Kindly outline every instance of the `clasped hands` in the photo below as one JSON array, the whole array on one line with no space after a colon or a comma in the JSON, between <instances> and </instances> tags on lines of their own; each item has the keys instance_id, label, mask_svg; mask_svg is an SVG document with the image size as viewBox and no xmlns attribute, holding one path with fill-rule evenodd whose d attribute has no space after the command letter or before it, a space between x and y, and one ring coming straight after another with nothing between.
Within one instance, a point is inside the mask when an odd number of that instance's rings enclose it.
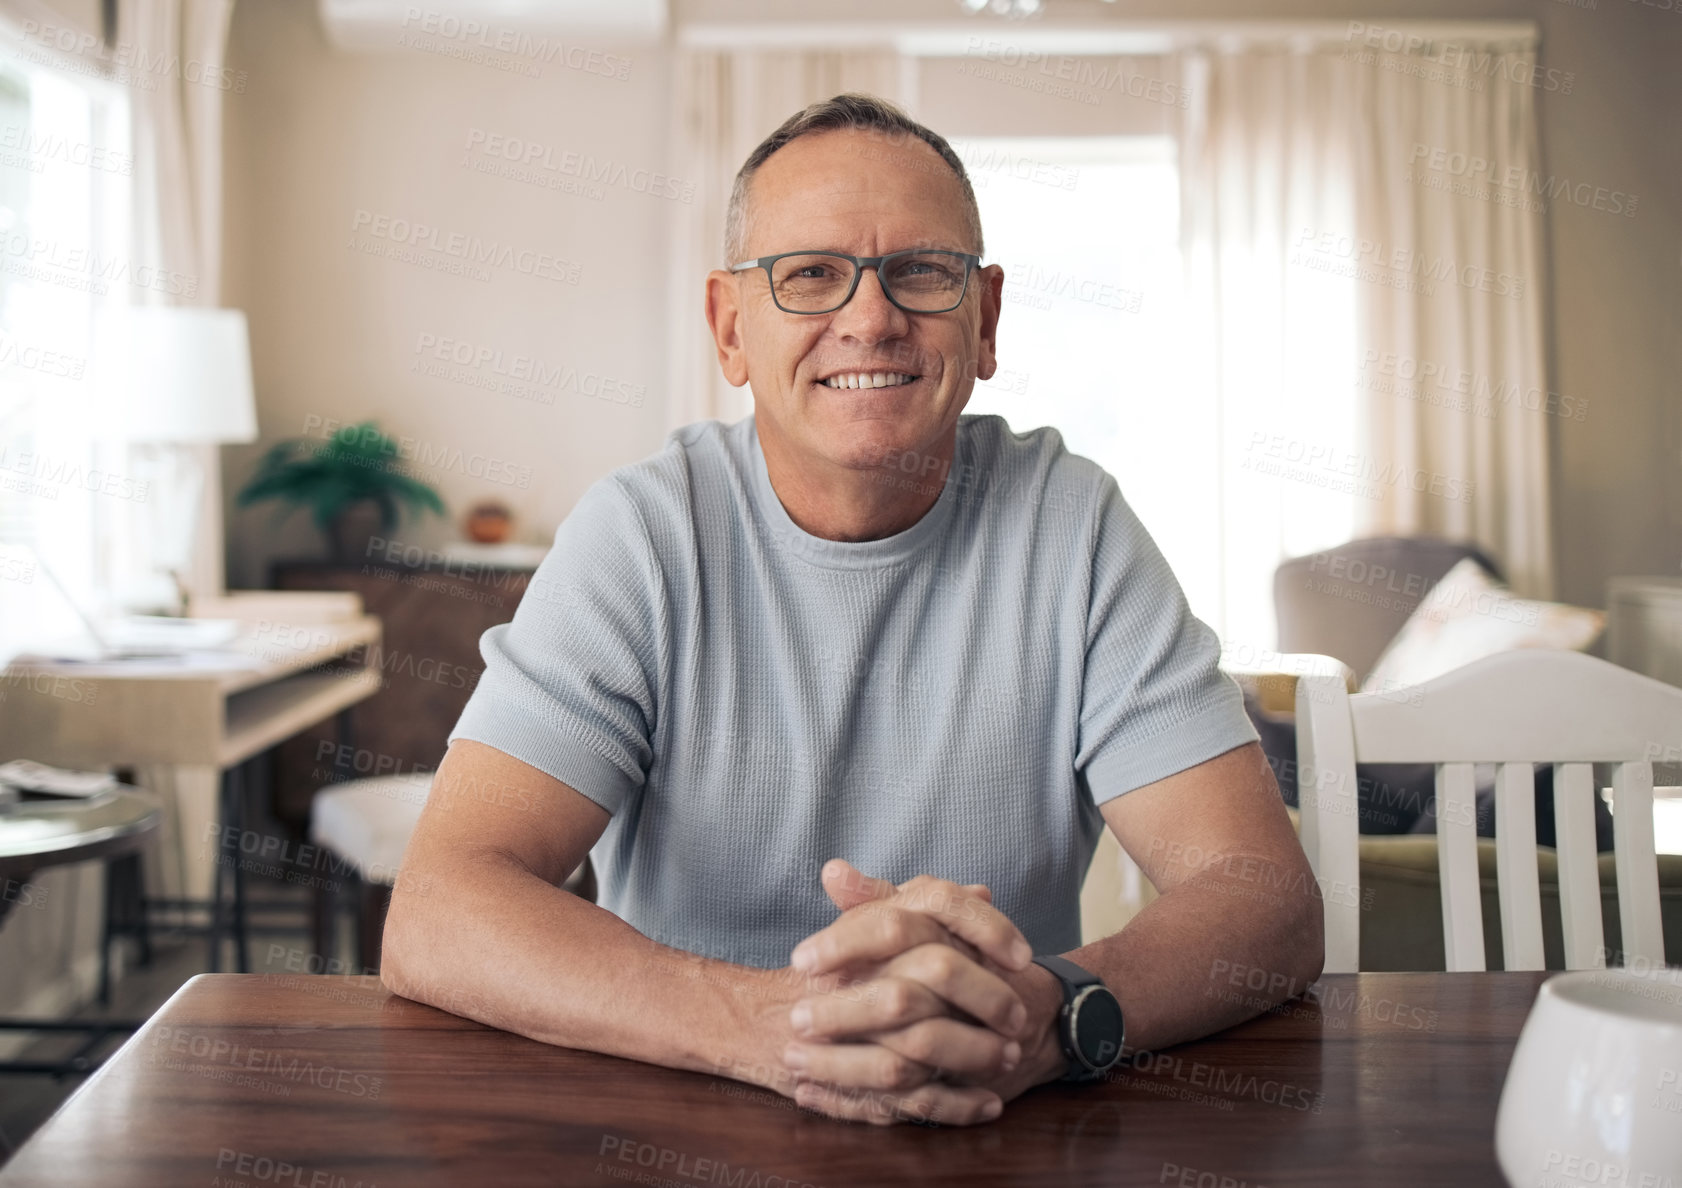
<instances>
[{"instance_id":1,"label":"clasped hands","mask_svg":"<svg viewBox=\"0 0 1682 1188\"><path fill-rule=\"evenodd\" d=\"M832 924L798 944L791 955L790 973L802 978L800 997L786 1011L782 1032L789 1037L781 1056L787 1076L779 1088L801 1105L830 1116L886 1124L905 1120L957 1125L986 1122L1000 1115L1005 1101L1061 1074L1065 1064L1051 1027L1061 1000L1061 987L1050 973L1031 963L1033 951L1015 924L992 904L989 890L980 884L960 885L924 874L898 886L863 874L841 859L825 864L821 881L842 915Z\"/></svg>"}]
</instances>

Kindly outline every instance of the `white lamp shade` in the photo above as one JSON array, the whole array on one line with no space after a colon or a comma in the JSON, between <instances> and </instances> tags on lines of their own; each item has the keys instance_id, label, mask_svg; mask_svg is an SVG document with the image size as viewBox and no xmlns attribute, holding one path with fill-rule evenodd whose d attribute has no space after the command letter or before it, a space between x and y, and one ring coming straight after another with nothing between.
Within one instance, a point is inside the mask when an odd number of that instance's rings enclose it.
<instances>
[{"instance_id":1,"label":"white lamp shade","mask_svg":"<svg viewBox=\"0 0 1682 1188\"><path fill-rule=\"evenodd\" d=\"M250 442L258 438L247 321L239 310L152 306L111 308L102 312L97 322L92 374L104 405L103 427L115 436L139 442Z\"/></svg>"}]
</instances>

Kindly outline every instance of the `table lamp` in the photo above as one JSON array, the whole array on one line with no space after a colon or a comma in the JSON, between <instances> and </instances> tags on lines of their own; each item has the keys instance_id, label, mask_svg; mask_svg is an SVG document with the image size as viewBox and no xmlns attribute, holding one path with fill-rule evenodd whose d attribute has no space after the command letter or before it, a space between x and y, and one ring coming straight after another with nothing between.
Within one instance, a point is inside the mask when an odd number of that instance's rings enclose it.
<instances>
[{"instance_id":1,"label":"table lamp","mask_svg":"<svg viewBox=\"0 0 1682 1188\"><path fill-rule=\"evenodd\" d=\"M97 322L91 373L102 403L102 431L142 447L134 452L136 466L146 470L155 492L150 525L153 570L170 576L179 614L187 613L188 587L182 576L191 566L207 477L202 453L190 447L215 443L251 442L258 436L246 315L241 310L131 305L103 310Z\"/></svg>"}]
</instances>

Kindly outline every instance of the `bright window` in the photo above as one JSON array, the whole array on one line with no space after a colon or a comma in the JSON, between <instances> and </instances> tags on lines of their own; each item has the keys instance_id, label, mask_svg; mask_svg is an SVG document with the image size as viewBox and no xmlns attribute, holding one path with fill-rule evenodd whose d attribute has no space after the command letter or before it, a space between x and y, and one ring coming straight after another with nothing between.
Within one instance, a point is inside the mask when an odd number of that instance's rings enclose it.
<instances>
[{"instance_id":1,"label":"bright window","mask_svg":"<svg viewBox=\"0 0 1682 1188\"><path fill-rule=\"evenodd\" d=\"M999 334L999 375L977 386L967 411L1001 414L1019 431L1047 424L1060 430L1069 449L1107 468L1169 561L1195 613L1225 638L1271 647L1273 638L1272 571L1282 557L1329 546L1350 536L1354 522L1349 501L1304 484L1269 479L1257 487L1243 470L1245 442L1257 426L1273 423L1267 401L1246 404L1242 383L1220 401L1204 367L1191 365L1204 349L1189 318L1180 223L1180 179L1174 143L1169 137L973 139L953 143L972 175L986 231L988 260L1006 268L1006 282ZM1324 367L1347 376L1353 365L1342 362L1353 333L1346 308L1326 310L1313 327ZM1318 432L1342 442L1352 433L1352 403L1326 408Z\"/></svg>"},{"instance_id":2,"label":"bright window","mask_svg":"<svg viewBox=\"0 0 1682 1188\"><path fill-rule=\"evenodd\" d=\"M128 469L121 446L95 439L95 402L88 383L93 315L100 304L127 302L131 181L127 100L121 89L90 78L59 73L16 57L0 59L0 551L0 656L16 649L23 628L38 637L77 629L72 611L41 570L46 566L85 605L94 606L132 560L125 554L133 540L122 528L130 509L100 492L106 475Z\"/></svg>"}]
</instances>

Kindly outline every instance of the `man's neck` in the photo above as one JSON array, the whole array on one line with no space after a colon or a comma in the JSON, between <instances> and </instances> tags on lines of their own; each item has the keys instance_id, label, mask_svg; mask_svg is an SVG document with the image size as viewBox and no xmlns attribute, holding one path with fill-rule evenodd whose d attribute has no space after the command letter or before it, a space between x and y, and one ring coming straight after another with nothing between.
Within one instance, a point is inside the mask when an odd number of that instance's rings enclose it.
<instances>
[{"instance_id":1,"label":"man's neck","mask_svg":"<svg viewBox=\"0 0 1682 1188\"><path fill-rule=\"evenodd\" d=\"M880 465L866 468L843 467L795 452L779 434L760 434L760 443L772 489L792 521L805 532L823 539L852 542L876 540L898 534L916 524L939 500L952 459L955 443L955 428L938 446L914 455L916 462L908 471L897 454L885 458Z\"/></svg>"}]
</instances>

